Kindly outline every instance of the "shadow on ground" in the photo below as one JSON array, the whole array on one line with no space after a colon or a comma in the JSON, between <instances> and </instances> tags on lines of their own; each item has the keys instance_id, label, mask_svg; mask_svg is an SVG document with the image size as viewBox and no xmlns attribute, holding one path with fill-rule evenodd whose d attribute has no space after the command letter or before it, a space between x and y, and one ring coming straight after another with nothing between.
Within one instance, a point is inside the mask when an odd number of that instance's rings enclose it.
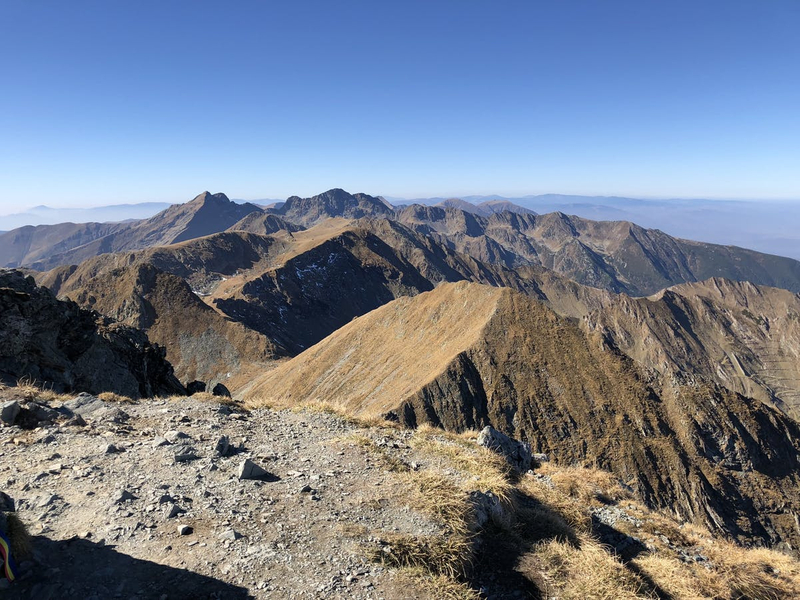
<instances>
[{"instance_id":1,"label":"shadow on ground","mask_svg":"<svg viewBox=\"0 0 800 600\"><path fill-rule=\"evenodd\" d=\"M559 514L533 497L519 492L515 497L516 513L516 522L511 531L503 527L495 527L489 522L483 532L481 545L476 556L471 584L474 588L482 591L488 596L498 598L545 598L545 583L531 579L519 569L520 559L530 551L534 545L554 539L572 544L576 548L580 548L580 540L574 531Z\"/></svg>"},{"instance_id":2,"label":"shadow on ground","mask_svg":"<svg viewBox=\"0 0 800 600\"><path fill-rule=\"evenodd\" d=\"M113 546L107 546L76 538L57 542L40 536L33 538L35 560L28 564L21 577L7 589L0 591L3 600L57 600L72 598L83 600L113 598L136 598L140 600L154 600L166 597L170 600L183 599L240 599L251 598L247 589L189 571L131 557L115 550Z\"/></svg>"}]
</instances>

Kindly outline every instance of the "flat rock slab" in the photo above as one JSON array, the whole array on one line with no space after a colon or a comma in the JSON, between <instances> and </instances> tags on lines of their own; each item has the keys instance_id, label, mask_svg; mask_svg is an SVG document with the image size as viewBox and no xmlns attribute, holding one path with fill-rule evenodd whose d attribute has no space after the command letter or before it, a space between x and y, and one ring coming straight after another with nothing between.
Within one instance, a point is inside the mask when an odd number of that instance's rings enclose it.
<instances>
[{"instance_id":1,"label":"flat rock slab","mask_svg":"<svg viewBox=\"0 0 800 600\"><path fill-rule=\"evenodd\" d=\"M72 413L85 416L102 409L107 405L97 397L90 394L82 393L73 399L68 401L63 404L63 408L65 408Z\"/></svg>"}]
</instances>

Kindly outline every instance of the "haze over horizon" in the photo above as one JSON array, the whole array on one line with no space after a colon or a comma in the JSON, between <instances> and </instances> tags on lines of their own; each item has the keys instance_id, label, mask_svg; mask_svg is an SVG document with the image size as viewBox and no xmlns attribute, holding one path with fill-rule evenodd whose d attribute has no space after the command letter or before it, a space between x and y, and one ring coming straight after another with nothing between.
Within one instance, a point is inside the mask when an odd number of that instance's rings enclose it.
<instances>
[{"instance_id":1,"label":"haze over horizon","mask_svg":"<svg viewBox=\"0 0 800 600\"><path fill-rule=\"evenodd\" d=\"M800 61L796 32L800 23L800 5L793 2L674 2L664 6L619 0L605 3L505 3L501 11L480 3L406 3L390 6L359 2L268 5L247 2L236 12L205 1L189 4L79 2L68 5L7 2L0 9L0 59L8 92L0 101L0 177L4 185L0 215L35 206L84 206L153 201L184 201L202 189L222 191L234 199L312 195L331 187L406 198L495 194L511 197L549 193L657 198L799 199L800 82L792 75Z\"/></svg>"}]
</instances>

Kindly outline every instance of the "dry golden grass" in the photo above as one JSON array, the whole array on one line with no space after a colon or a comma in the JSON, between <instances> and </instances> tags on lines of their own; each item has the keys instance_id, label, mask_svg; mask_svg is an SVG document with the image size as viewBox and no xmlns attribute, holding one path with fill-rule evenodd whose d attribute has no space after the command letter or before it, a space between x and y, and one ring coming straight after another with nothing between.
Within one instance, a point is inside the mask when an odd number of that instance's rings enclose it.
<instances>
[{"instance_id":1,"label":"dry golden grass","mask_svg":"<svg viewBox=\"0 0 800 600\"><path fill-rule=\"evenodd\" d=\"M274 409L281 408L289 408L296 412L315 412L335 415L348 423L359 427L375 429L399 429L402 427L397 423L389 421L379 415L373 415L355 416L350 413L345 405L329 402L315 401L298 404L283 405L272 403L258 405ZM245 402L249 406L255 406L253 403Z\"/></svg>"},{"instance_id":2,"label":"dry golden grass","mask_svg":"<svg viewBox=\"0 0 800 600\"><path fill-rule=\"evenodd\" d=\"M599 544L588 536L582 536L579 549L571 544L556 540L549 541L536 546L534 550L523 557L520 566L521 570L537 572L537 580L546 586L546 597L555 597L561 600L628 600L657 597L647 591L642 581Z\"/></svg>"},{"instance_id":3,"label":"dry golden grass","mask_svg":"<svg viewBox=\"0 0 800 600\"><path fill-rule=\"evenodd\" d=\"M205 402L224 405L239 410L246 410L246 408L239 400L225 396L216 396L209 392L198 392L191 395L191 398L200 402ZM184 401L188 396L177 395L168 397L167 400L173 402Z\"/></svg>"},{"instance_id":4,"label":"dry golden grass","mask_svg":"<svg viewBox=\"0 0 800 600\"><path fill-rule=\"evenodd\" d=\"M429 574L446 578L454 583L464 580L472 565L474 549L472 540L464 536L455 535L429 536L418 536L390 533L382 534L382 541L387 545L372 548L368 555L371 560L395 567L420 569Z\"/></svg>"},{"instance_id":5,"label":"dry golden grass","mask_svg":"<svg viewBox=\"0 0 800 600\"><path fill-rule=\"evenodd\" d=\"M424 424L416 432L410 443L415 448L423 452L441 469L448 469L460 471L468 477L459 477L459 484L464 491L477 490L494 494L504 506L510 507L513 502L514 488L510 466L501 456L474 443L477 432L468 432L461 434L453 434Z\"/></svg>"},{"instance_id":6,"label":"dry golden grass","mask_svg":"<svg viewBox=\"0 0 800 600\"><path fill-rule=\"evenodd\" d=\"M17 385L13 388L9 388L26 400L49 402L59 401L63 402L72 398L72 396L67 394L61 394L45 387L34 379L27 377L17 380Z\"/></svg>"},{"instance_id":7,"label":"dry golden grass","mask_svg":"<svg viewBox=\"0 0 800 600\"><path fill-rule=\"evenodd\" d=\"M28 558L31 554L32 548L31 538L25 525L15 513L6 513L6 520L8 531L8 537L11 543L11 552L17 561Z\"/></svg>"},{"instance_id":8,"label":"dry golden grass","mask_svg":"<svg viewBox=\"0 0 800 600\"><path fill-rule=\"evenodd\" d=\"M662 589L676 598L721 598L765 600L777 600L800 597L800 565L796 559L778 552L766 549L746 549L721 540L700 548L702 554L710 558L707 562L687 564L664 552L644 555L634 560L635 566Z\"/></svg>"},{"instance_id":9,"label":"dry golden grass","mask_svg":"<svg viewBox=\"0 0 800 600\"><path fill-rule=\"evenodd\" d=\"M423 568L415 567L409 567L404 570L404 575L410 579L415 586L420 588L426 592L426 597L442 600L478 600L483 597L476 591L470 588L467 584L442 575L433 575Z\"/></svg>"},{"instance_id":10,"label":"dry golden grass","mask_svg":"<svg viewBox=\"0 0 800 600\"><path fill-rule=\"evenodd\" d=\"M103 392L97 396L98 398L104 401L109 402L120 403L135 404L138 402L132 399L132 398L111 392Z\"/></svg>"}]
</instances>

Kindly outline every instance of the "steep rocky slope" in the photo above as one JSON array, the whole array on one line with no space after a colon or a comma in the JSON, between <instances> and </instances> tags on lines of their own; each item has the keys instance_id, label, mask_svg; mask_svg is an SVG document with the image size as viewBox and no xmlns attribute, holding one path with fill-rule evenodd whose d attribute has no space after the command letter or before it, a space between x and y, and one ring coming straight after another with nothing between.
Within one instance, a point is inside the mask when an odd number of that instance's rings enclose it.
<instances>
[{"instance_id":1,"label":"steep rocky slope","mask_svg":"<svg viewBox=\"0 0 800 600\"><path fill-rule=\"evenodd\" d=\"M60 265L75 264L101 254L166 245L204 236L225 230L252 212L261 212L260 208L251 204L238 204L231 201L223 194L212 194L204 192L185 204L173 205L149 219L119 224L101 224L96 226L77 226L82 235L73 234L66 238L61 235L63 225L36 228L34 252L25 248L25 238L19 230L10 231L0 239L0 257L3 253L16 255L16 266L28 266L38 270L47 270Z\"/></svg>"},{"instance_id":2,"label":"steep rocky slope","mask_svg":"<svg viewBox=\"0 0 800 600\"><path fill-rule=\"evenodd\" d=\"M227 320L202 301L182 278L160 270L148 263L140 263L127 267L115 268L101 274L84 278L78 277L70 283L71 289L63 295L83 306L91 308L124 324L146 331L150 340L164 347L178 377L186 382L198 379L208 383L210 390L216 382L225 382L230 375L250 365L258 365L273 359L279 350L264 336L240 324Z\"/></svg>"},{"instance_id":3,"label":"steep rocky slope","mask_svg":"<svg viewBox=\"0 0 800 600\"><path fill-rule=\"evenodd\" d=\"M543 215L503 212L484 217L453 208L413 205L397 211L397 219L404 224L485 262L500 263L510 267L534 264L541 265L582 284L637 296L648 295L675 284L701 280L716 276L800 291L800 262L740 248L677 239L657 230L643 228L629 222L593 221L556 212Z\"/></svg>"},{"instance_id":4,"label":"steep rocky slope","mask_svg":"<svg viewBox=\"0 0 800 600\"><path fill-rule=\"evenodd\" d=\"M649 298L614 297L607 305L587 316L584 326L613 338L617 346L640 363L667 376L695 376L714 381L732 390L777 406L795 418L800 417L800 295L785 290L714 278L707 281L676 286Z\"/></svg>"},{"instance_id":5,"label":"steep rocky slope","mask_svg":"<svg viewBox=\"0 0 800 600\"><path fill-rule=\"evenodd\" d=\"M615 348L600 334L584 334L574 322L561 318L541 303L510 290L460 283L442 285L430 293L396 300L354 321L297 357L261 377L242 395L252 404L328 401L358 415L387 415L411 426L429 422L455 431L490 424L549 453L561 464L589 464L612 470L650 505L668 508L683 518L704 524L742 540L776 544L783 539L796 547L800 541L794 522L800 508L800 425L760 402L712 385L671 383L663 386L648 380L635 363Z\"/></svg>"},{"instance_id":6,"label":"steep rocky slope","mask_svg":"<svg viewBox=\"0 0 800 600\"><path fill-rule=\"evenodd\" d=\"M79 308L75 303L58 301L46 288L37 287L33 279L15 271L0 271L0 382L13 383L20 379L35 380L40 384L62 391L78 389L96 393L111 391L137 398L163 393L180 393L184 388L174 376L172 366L164 359L164 349L150 344L146 336L138 330L115 323L106 318Z\"/></svg>"}]
</instances>

